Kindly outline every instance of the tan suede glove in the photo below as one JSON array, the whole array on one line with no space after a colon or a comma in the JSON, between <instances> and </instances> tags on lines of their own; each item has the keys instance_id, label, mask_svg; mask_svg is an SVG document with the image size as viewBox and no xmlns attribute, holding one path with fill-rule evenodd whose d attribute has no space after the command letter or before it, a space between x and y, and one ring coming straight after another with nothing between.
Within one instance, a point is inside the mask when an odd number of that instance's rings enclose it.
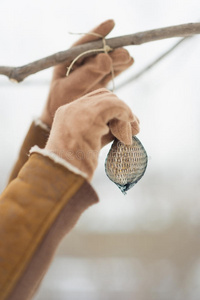
<instances>
[{"instance_id":1,"label":"tan suede glove","mask_svg":"<svg viewBox=\"0 0 200 300\"><path fill-rule=\"evenodd\" d=\"M86 95L72 103L60 107L56 112L49 139L45 148L46 149L56 154L87 175L87 176L90 181L98 164L98 155L101 148L115 137L125 144L132 144L132 135L136 135L139 131L139 123L137 117L133 115L129 107L114 94L105 89L99 89Z\"/></svg>"},{"instance_id":2,"label":"tan suede glove","mask_svg":"<svg viewBox=\"0 0 200 300\"><path fill-rule=\"evenodd\" d=\"M49 93L45 107L40 118L48 127L51 127L53 121L53 117L58 107L74 100L86 94L86 93L101 87L105 87L111 79L111 66L113 66L115 76L116 76L133 64L133 59L125 49L120 48L108 54L103 53L84 59L78 61L74 66L73 70L66 79L67 64L63 63L55 67ZM37 145L42 148L45 146L48 136L48 128L44 129L40 125L36 125L34 121L26 136L20 151L19 156L10 174L9 182L15 178L21 168L28 159L29 150L35 145ZM114 20L107 20L92 31L105 37L114 27ZM73 45L77 45L98 39L99 38L91 35L86 35Z\"/></svg>"},{"instance_id":3,"label":"tan suede glove","mask_svg":"<svg viewBox=\"0 0 200 300\"><path fill-rule=\"evenodd\" d=\"M89 92L99 88L105 87L112 78L111 71L113 65L114 75L116 76L125 70L133 64L133 58L129 55L128 51L122 48L119 48L108 54L103 53L87 58L79 60L74 66L72 71L68 77L66 77L66 73L68 65L64 63L55 67L48 97L47 102L40 118L45 123L50 127L51 127L54 115L58 107L73 101ZM91 31L92 32L97 33L105 37L113 28L115 24L113 20L107 20ZM100 38L92 35L86 35L73 45L75 46L95 40Z\"/></svg>"}]
</instances>

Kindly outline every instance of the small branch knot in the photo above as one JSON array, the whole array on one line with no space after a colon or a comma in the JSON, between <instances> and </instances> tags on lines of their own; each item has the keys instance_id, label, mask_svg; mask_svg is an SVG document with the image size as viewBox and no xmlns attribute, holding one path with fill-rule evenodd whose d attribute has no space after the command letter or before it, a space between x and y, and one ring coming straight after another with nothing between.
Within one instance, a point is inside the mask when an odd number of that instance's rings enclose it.
<instances>
[{"instance_id":1,"label":"small branch knot","mask_svg":"<svg viewBox=\"0 0 200 300\"><path fill-rule=\"evenodd\" d=\"M13 78L9 78L12 83L19 83L19 81L18 80Z\"/></svg>"},{"instance_id":2,"label":"small branch knot","mask_svg":"<svg viewBox=\"0 0 200 300\"><path fill-rule=\"evenodd\" d=\"M67 67L66 77L68 77L70 72L71 71L73 66L78 59L83 56L90 53L95 52L101 52L108 53L108 52L113 50L110 46L106 44L106 41L104 36L91 32L85 34L91 35L98 36L101 38L102 38L103 46L103 48L98 49L94 49L88 50L84 52L83 52L76 57L74 59L69 66L70 67ZM112 73L113 75L113 70Z\"/></svg>"},{"instance_id":3,"label":"small branch knot","mask_svg":"<svg viewBox=\"0 0 200 300\"><path fill-rule=\"evenodd\" d=\"M114 49L109 46L110 45L105 45L104 47L104 51L107 53L113 50Z\"/></svg>"}]
</instances>

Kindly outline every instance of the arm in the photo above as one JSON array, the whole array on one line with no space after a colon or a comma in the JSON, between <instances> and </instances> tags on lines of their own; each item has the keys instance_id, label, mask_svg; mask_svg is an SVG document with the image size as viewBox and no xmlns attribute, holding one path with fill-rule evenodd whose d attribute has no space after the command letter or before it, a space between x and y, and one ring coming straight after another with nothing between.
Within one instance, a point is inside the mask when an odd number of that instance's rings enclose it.
<instances>
[{"instance_id":1,"label":"arm","mask_svg":"<svg viewBox=\"0 0 200 300\"><path fill-rule=\"evenodd\" d=\"M89 183L97 166L99 153L102 147L116 136L124 144L132 144L132 135L139 133L138 119L132 113L129 107L106 89L100 89L86 95L74 102L60 107L56 113L48 141L44 149L34 147L31 151L31 156L20 171L17 177L7 187L0 198L0 300L26 300L31 298L45 274L56 249L60 241L75 224L83 211L99 199ZM80 158L80 150L82 155Z\"/></svg>"},{"instance_id":2,"label":"arm","mask_svg":"<svg viewBox=\"0 0 200 300\"><path fill-rule=\"evenodd\" d=\"M75 224L84 210L98 201L97 195L86 179L81 176L70 171L61 164L55 163L52 159L34 152L21 170L17 178L11 182L1 196L0 201L0 299L13 300L17 299L24 300L30 299L33 295L45 273L49 265L53 255L60 241Z\"/></svg>"}]
</instances>

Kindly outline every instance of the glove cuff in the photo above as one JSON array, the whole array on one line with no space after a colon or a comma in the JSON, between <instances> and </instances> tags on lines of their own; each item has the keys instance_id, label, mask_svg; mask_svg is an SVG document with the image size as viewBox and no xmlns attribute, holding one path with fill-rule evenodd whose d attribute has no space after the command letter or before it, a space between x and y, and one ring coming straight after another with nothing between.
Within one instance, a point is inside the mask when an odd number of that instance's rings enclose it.
<instances>
[{"instance_id":1,"label":"glove cuff","mask_svg":"<svg viewBox=\"0 0 200 300\"><path fill-rule=\"evenodd\" d=\"M35 146L31 148L29 152L30 154L34 153L38 153L49 158L54 161L54 162L59 164L63 166L74 173L78 175L82 176L82 177L87 179L88 178L87 174L83 172L79 169L73 165L53 152L50 151L46 149L42 149L37 146Z\"/></svg>"},{"instance_id":2,"label":"glove cuff","mask_svg":"<svg viewBox=\"0 0 200 300\"><path fill-rule=\"evenodd\" d=\"M42 120L38 118L33 121L35 126L38 126L42 129L48 131L46 132L50 132L50 130L49 126L42 121L40 121Z\"/></svg>"}]
</instances>

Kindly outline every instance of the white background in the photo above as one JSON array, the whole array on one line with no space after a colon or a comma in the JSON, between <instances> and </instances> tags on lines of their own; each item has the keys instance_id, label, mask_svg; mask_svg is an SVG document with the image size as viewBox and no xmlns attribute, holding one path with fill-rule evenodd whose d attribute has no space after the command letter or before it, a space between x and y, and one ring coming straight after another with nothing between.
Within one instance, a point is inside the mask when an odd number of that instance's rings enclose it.
<instances>
[{"instance_id":1,"label":"white background","mask_svg":"<svg viewBox=\"0 0 200 300\"><path fill-rule=\"evenodd\" d=\"M81 218L74 231L99 234L140 233L164 232L176 223L184 224L189 232L198 231L200 207L199 203L200 189L199 185L200 165L199 151L200 147L199 133L200 127L199 123L200 109L199 101L200 87L199 80L200 58L200 38L196 36L183 44L154 68L138 80L116 91L117 95L127 103L139 118L141 123L141 131L138 136L147 150L149 163L145 177L124 197L116 186L105 176L104 163L110 145L101 151L99 165L92 183L100 198L100 203L88 210ZM68 48L78 37L67 34L70 32L86 32L104 20L113 18L117 24L109 37L123 35L168 26L199 21L200 2L196 0L186 1L149 0L99 1L95 0L75 1L63 0L51 1L30 1L20 0L16 1L0 0L0 65L19 66ZM0 76L0 189L3 190L10 171L14 163L26 132L33 118L39 116L47 96L52 68L29 77L19 84L12 84L5 76ZM115 81L116 86L137 72L179 40L175 38L127 48L135 59L135 64ZM152 299L169 299L165 293L171 291L172 299L199 299L200 295L196 265L199 258L194 256L194 263L191 267L189 278L183 294L176 296L180 286L177 282L158 292L156 280L152 282ZM159 264L164 280L170 277L179 278L175 271L170 268L170 262ZM58 278L60 255L49 274L55 283L55 290L60 288L56 278ZM143 281L140 290L139 285L131 286L130 292L142 299ZM44 299L49 287L50 281L46 280L44 291L42 289L37 299ZM90 299L111 299L109 293L102 296L98 292ZM78 262L64 258L62 263L73 268ZM87 263L83 260L77 265L90 269L93 261ZM64 299L69 291L66 286L58 299ZM132 263L132 271L138 271L138 264ZM152 270L147 269L144 277L148 277ZM82 298L77 295L72 299L83 299L83 293ZM126 285L122 285L121 291L127 289ZM143 267L145 262L138 258ZM98 290L96 285L93 290Z\"/></svg>"}]
</instances>

